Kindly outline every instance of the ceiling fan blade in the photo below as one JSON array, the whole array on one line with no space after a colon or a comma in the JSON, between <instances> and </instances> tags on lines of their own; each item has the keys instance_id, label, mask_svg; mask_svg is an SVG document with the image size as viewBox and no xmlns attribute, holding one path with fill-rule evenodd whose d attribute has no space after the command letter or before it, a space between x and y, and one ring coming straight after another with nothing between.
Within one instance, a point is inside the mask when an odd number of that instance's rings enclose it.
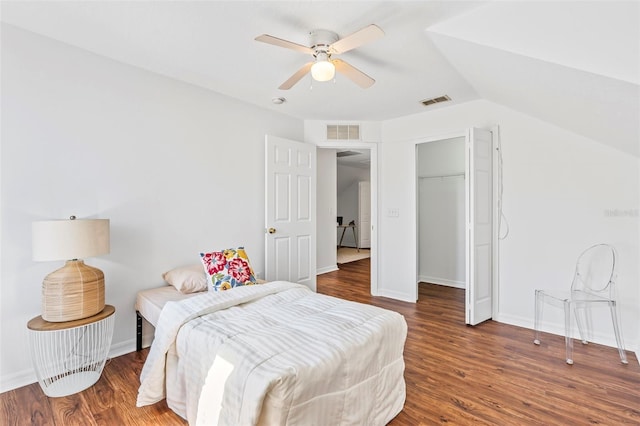
<instances>
[{"instance_id":1,"label":"ceiling fan blade","mask_svg":"<svg viewBox=\"0 0 640 426\"><path fill-rule=\"evenodd\" d=\"M294 86L294 85L308 73L309 73L312 66L314 62L309 62L302 67L286 81L279 86L279 89L283 90L287 90Z\"/></svg>"},{"instance_id":2,"label":"ceiling fan blade","mask_svg":"<svg viewBox=\"0 0 640 426\"><path fill-rule=\"evenodd\" d=\"M356 68L349 64L339 59L336 59L331 61L335 66L337 71L344 75L358 85L363 88L367 88L371 86L375 83L375 80Z\"/></svg>"},{"instance_id":3,"label":"ceiling fan blade","mask_svg":"<svg viewBox=\"0 0 640 426\"><path fill-rule=\"evenodd\" d=\"M330 46L330 48L333 53L340 54L348 51L375 40L385 35L384 31L374 24L371 24L337 41Z\"/></svg>"},{"instance_id":4,"label":"ceiling fan blade","mask_svg":"<svg viewBox=\"0 0 640 426\"><path fill-rule=\"evenodd\" d=\"M314 54L314 52L311 48L295 43L282 39L265 34L264 34L255 38L256 41L264 42L265 43L287 48L308 54Z\"/></svg>"}]
</instances>

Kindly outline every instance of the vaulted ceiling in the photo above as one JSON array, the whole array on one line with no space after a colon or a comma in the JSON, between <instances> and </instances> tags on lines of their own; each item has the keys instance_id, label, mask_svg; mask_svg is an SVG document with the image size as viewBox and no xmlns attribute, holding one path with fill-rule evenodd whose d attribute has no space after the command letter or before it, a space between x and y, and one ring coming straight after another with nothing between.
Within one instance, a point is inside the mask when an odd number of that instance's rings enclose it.
<instances>
[{"instance_id":1,"label":"vaulted ceiling","mask_svg":"<svg viewBox=\"0 0 640 426\"><path fill-rule=\"evenodd\" d=\"M344 120L385 120L484 98L601 142L633 155L640 156L640 5L638 1L529 1L525 2L435 1L340 2L336 1L225 1L98 1L72 2L2 1L1 21L132 65L302 119ZM319 83L306 76L290 90L278 90L278 86L310 59L306 54L254 41L255 37L264 33L308 46L308 31L327 28L343 37L370 24L377 24L385 33L384 37L339 56L377 81L372 87L364 90L339 74L333 82ZM448 94L452 101L425 107L419 101ZM281 106L271 103L274 97L287 98Z\"/></svg>"}]
</instances>

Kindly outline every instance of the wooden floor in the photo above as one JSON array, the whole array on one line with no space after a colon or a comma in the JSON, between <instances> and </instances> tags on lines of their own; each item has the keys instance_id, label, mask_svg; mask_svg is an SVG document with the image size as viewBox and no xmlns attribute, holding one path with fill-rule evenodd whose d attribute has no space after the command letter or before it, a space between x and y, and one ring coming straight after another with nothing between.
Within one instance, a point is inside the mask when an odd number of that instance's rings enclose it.
<instances>
[{"instance_id":1,"label":"wooden floor","mask_svg":"<svg viewBox=\"0 0 640 426\"><path fill-rule=\"evenodd\" d=\"M318 276L318 292L329 294L398 311L405 316L409 329L405 350L407 397L404 409L389 425L431 425L440 423L486 425L581 425L594 424L617 425L627 424L640 425L640 366L634 354L628 351L629 365L621 365L616 349L593 344L584 346L576 342L573 367L564 363L564 343L562 337L543 334L541 346L532 345L533 333L529 330L489 321L475 327L464 326L464 290L420 283L418 304L407 303L369 296L369 259L341 265L340 270ZM185 421L169 410L163 401L151 407L135 408L139 374L148 350L111 359L97 384L83 392L64 398L47 398L36 384L0 394L0 425L186 425Z\"/></svg>"}]
</instances>

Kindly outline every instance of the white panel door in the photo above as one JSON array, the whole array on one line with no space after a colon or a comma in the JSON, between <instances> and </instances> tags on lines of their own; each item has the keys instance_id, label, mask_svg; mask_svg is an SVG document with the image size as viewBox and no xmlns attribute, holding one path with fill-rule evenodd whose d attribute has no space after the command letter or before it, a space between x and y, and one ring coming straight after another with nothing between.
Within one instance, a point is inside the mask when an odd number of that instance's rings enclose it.
<instances>
[{"instance_id":1,"label":"white panel door","mask_svg":"<svg viewBox=\"0 0 640 426\"><path fill-rule=\"evenodd\" d=\"M357 246L359 248L371 248L371 187L370 182L364 181L366 182L359 182L358 187L358 194L359 198L358 207L359 210L358 215L358 236L359 242Z\"/></svg>"},{"instance_id":2,"label":"white panel door","mask_svg":"<svg viewBox=\"0 0 640 426\"><path fill-rule=\"evenodd\" d=\"M466 252L466 310L465 320L467 324L475 325L492 317L493 247L493 168L492 164L493 152L492 133L486 129L469 129L467 136L466 173L468 177L466 181L466 228L467 233Z\"/></svg>"},{"instance_id":3,"label":"white panel door","mask_svg":"<svg viewBox=\"0 0 640 426\"><path fill-rule=\"evenodd\" d=\"M265 139L266 152L265 199L265 277L266 281L284 280L303 284L316 291L316 239L315 235L316 221L316 146L267 135Z\"/></svg>"}]
</instances>

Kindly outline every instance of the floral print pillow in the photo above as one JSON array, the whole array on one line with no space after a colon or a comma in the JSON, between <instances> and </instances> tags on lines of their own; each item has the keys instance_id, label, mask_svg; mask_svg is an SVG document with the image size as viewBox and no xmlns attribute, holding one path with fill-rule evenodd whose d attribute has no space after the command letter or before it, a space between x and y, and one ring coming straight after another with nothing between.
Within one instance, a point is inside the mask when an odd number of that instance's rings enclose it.
<instances>
[{"instance_id":1,"label":"floral print pillow","mask_svg":"<svg viewBox=\"0 0 640 426\"><path fill-rule=\"evenodd\" d=\"M238 248L206 253L200 253L202 263L208 278L208 287L209 291L221 291L245 285L252 285L256 284L256 279L253 270L250 265L248 257L243 247Z\"/></svg>"}]
</instances>

